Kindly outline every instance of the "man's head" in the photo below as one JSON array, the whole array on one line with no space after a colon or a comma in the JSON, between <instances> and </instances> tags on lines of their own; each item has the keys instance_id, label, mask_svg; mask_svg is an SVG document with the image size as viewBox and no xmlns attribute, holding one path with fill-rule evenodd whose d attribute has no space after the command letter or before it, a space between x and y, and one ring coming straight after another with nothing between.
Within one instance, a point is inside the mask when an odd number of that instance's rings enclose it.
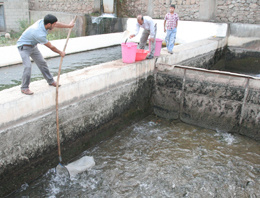
<instances>
[{"instance_id":1,"label":"man's head","mask_svg":"<svg viewBox=\"0 0 260 198\"><path fill-rule=\"evenodd\" d=\"M50 30L54 28L55 24L58 20L54 15L49 14L45 16L44 19L44 24L47 30L48 28Z\"/></svg>"},{"instance_id":2,"label":"man's head","mask_svg":"<svg viewBox=\"0 0 260 198\"><path fill-rule=\"evenodd\" d=\"M170 8L170 13L174 13L175 7L175 5L171 5Z\"/></svg>"},{"instance_id":3,"label":"man's head","mask_svg":"<svg viewBox=\"0 0 260 198\"><path fill-rule=\"evenodd\" d=\"M137 21L141 26L143 24L144 20L142 15L138 15L137 17Z\"/></svg>"}]
</instances>

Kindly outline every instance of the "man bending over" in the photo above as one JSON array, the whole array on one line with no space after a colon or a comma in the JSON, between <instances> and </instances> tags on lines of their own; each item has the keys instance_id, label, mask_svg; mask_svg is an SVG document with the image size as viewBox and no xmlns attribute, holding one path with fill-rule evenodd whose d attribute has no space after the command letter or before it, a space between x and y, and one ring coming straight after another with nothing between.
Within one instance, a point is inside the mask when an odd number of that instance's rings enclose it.
<instances>
[{"instance_id":1,"label":"man bending over","mask_svg":"<svg viewBox=\"0 0 260 198\"><path fill-rule=\"evenodd\" d=\"M34 60L44 77L49 85L56 87L56 83L53 78L53 77L50 73L47 63L38 49L37 46L38 43L43 44L54 52L58 53L59 55L63 57L65 56L65 52L61 51L51 44L47 39L48 30L52 30L54 27L59 28L70 28L74 27L74 23L66 24L59 22L55 16L48 14L43 19L39 20L25 30L17 42L17 47L23 62L24 69L22 77L21 93L28 95L32 95L33 93L29 88L30 81L31 77L31 65L30 56Z\"/></svg>"}]
</instances>

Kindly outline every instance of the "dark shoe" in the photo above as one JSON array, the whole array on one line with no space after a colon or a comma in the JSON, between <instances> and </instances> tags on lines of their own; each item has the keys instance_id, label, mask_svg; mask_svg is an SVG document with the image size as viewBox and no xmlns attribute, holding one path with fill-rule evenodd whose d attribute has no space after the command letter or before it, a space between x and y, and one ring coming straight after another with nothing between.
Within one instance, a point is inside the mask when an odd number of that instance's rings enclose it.
<instances>
[{"instance_id":1,"label":"dark shoe","mask_svg":"<svg viewBox=\"0 0 260 198\"><path fill-rule=\"evenodd\" d=\"M173 54L173 52L172 51L168 51L168 53Z\"/></svg>"},{"instance_id":2,"label":"dark shoe","mask_svg":"<svg viewBox=\"0 0 260 198\"><path fill-rule=\"evenodd\" d=\"M150 55L145 58L147 59L152 59L153 57L154 56Z\"/></svg>"},{"instance_id":3,"label":"dark shoe","mask_svg":"<svg viewBox=\"0 0 260 198\"><path fill-rule=\"evenodd\" d=\"M51 84L48 85L56 87L57 85L57 83L55 81ZM59 87L61 86L60 84Z\"/></svg>"},{"instance_id":4,"label":"dark shoe","mask_svg":"<svg viewBox=\"0 0 260 198\"><path fill-rule=\"evenodd\" d=\"M35 93L31 91L28 89L24 89L26 90L21 90L22 93L28 95L33 95Z\"/></svg>"}]
</instances>

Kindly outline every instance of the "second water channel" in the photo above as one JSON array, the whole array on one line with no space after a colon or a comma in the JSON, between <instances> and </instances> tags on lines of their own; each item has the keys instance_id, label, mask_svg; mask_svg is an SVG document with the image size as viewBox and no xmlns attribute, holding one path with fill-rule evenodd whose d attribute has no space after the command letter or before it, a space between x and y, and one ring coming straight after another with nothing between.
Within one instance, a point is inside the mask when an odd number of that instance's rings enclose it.
<instances>
[{"instance_id":1,"label":"second water channel","mask_svg":"<svg viewBox=\"0 0 260 198\"><path fill-rule=\"evenodd\" d=\"M63 60L61 74L69 72L91 66L115 60L121 59L121 46L113 46L115 47L104 48L91 51L83 52L74 54L66 55ZM5 67L0 68L0 91L8 88L20 85L24 68L22 64L16 64L18 65L13 65ZM59 68L60 61L60 57L46 59L50 71L53 76L57 76ZM37 66L33 61L32 63L32 71L31 82L38 80L43 79L43 76Z\"/></svg>"}]
</instances>

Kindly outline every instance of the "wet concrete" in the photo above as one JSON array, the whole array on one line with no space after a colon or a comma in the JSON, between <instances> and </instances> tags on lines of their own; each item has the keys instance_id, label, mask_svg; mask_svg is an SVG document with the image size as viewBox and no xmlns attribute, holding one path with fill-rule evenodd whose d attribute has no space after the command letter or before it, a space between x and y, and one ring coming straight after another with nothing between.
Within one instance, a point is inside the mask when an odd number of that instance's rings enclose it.
<instances>
[{"instance_id":1,"label":"wet concrete","mask_svg":"<svg viewBox=\"0 0 260 198\"><path fill-rule=\"evenodd\" d=\"M85 15L86 27L85 32L86 32L85 36L92 35L105 34L109 33L122 32L126 29L127 20L129 19L125 18L120 18L113 16L110 17L106 15L102 16L102 15L97 17L88 15Z\"/></svg>"},{"instance_id":2,"label":"wet concrete","mask_svg":"<svg viewBox=\"0 0 260 198\"><path fill-rule=\"evenodd\" d=\"M232 72L242 74L258 77L260 74L260 43L258 40L256 41L246 43L241 46L226 46L222 48L218 48L217 50L213 51L203 54L197 56L180 62L178 65L189 66L198 68L202 68L212 70L216 70Z\"/></svg>"},{"instance_id":3,"label":"wet concrete","mask_svg":"<svg viewBox=\"0 0 260 198\"><path fill-rule=\"evenodd\" d=\"M260 79L254 79L253 77L216 71L212 71L184 66L174 66L159 64L157 64L158 72L155 78L155 93L153 97L154 110L157 115L169 119L179 119L186 123L188 123L215 130L223 130L228 132L239 133L260 141L260 129L259 120L260 104L258 99L260 90Z\"/></svg>"}]
</instances>

